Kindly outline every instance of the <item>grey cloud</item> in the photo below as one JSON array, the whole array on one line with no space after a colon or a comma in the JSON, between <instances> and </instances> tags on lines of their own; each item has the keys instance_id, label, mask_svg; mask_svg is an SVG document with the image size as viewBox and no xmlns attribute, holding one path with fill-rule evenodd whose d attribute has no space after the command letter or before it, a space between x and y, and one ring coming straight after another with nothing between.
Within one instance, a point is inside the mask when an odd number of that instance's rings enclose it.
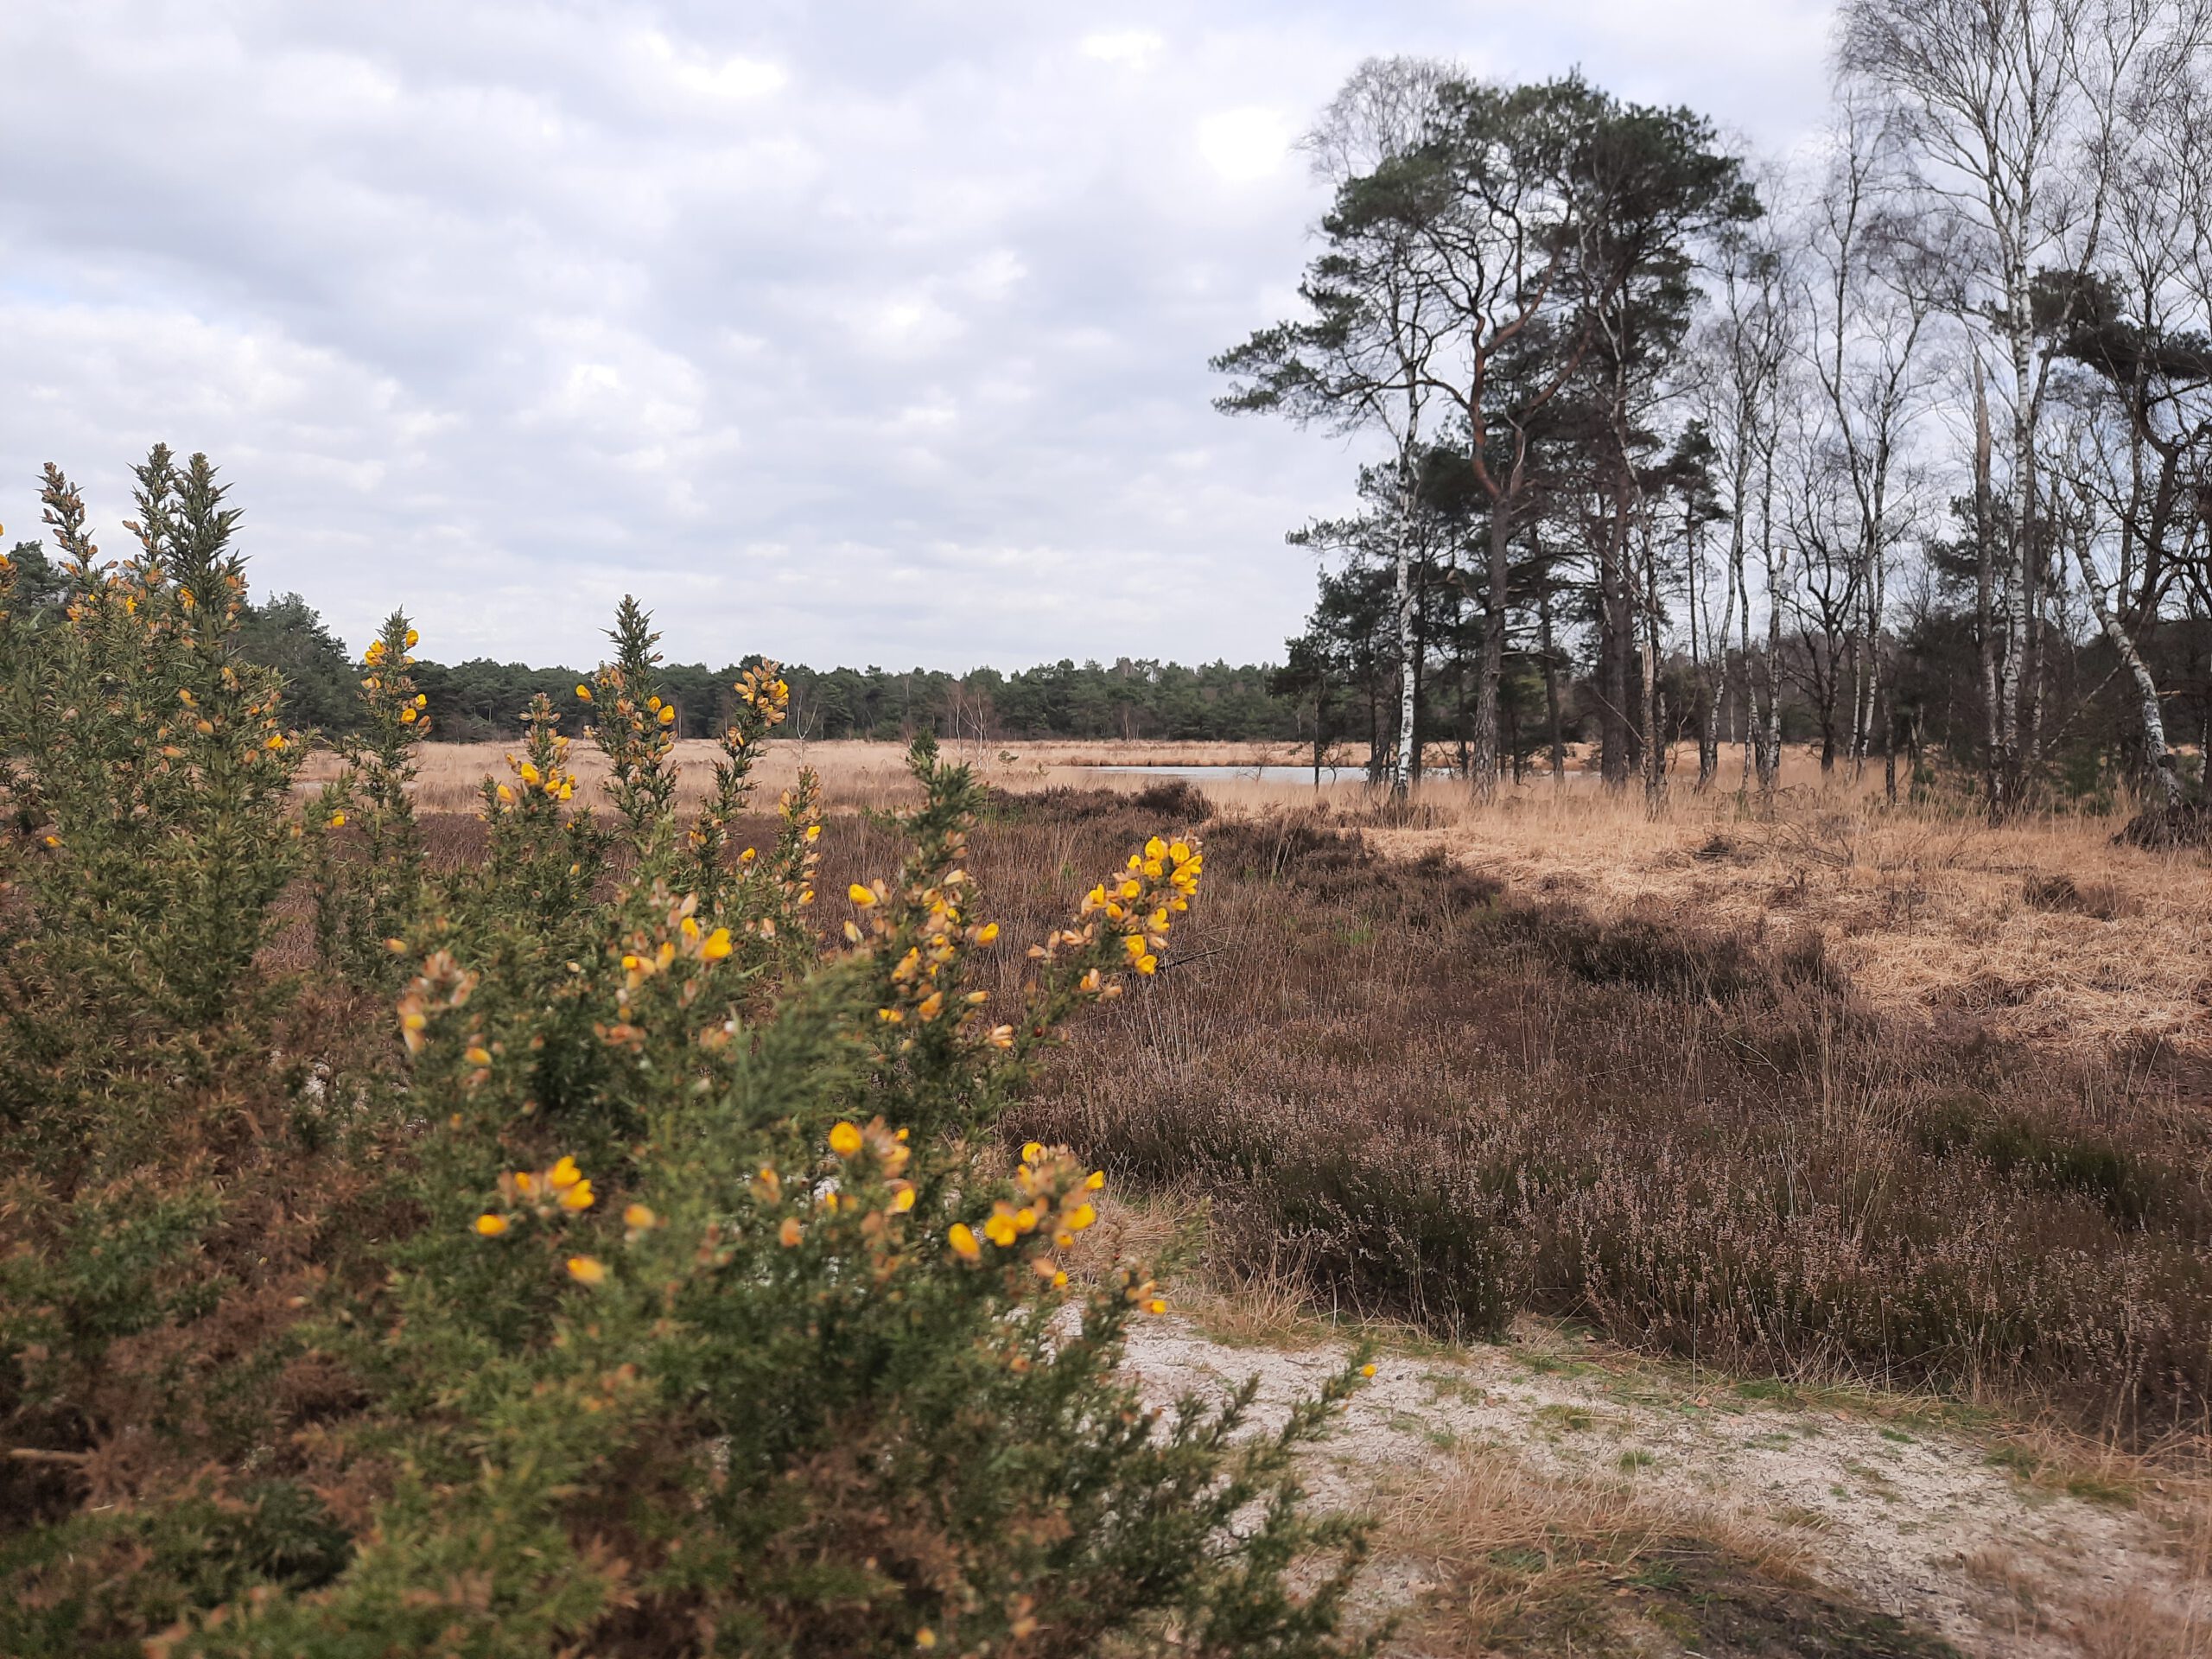
<instances>
[{"instance_id":1,"label":"grey cloud","mask_svg":"<svg viewBox=\"0 0 2212 1659\"><path fill-rule=\"evenodd\" d=\"M123 463L155 437L212 452L238 485L258 583L307 591L357 643L385 607L406 602L437 654L586 658L613 598L632 588L660 610L673 653L720 660L757 647L809 659L1016 665L1064 655L1271 656L1310 602L1311 574L1281 533L1344 502L1350 461L1341 444L1213 414L1205 359L1283 306L1319 204L1295 160L1269 152L1370 51L1439 50L1494 73L1544 74L1576 61L1624 92L1691 102L1778 144L1818 107L1825 12L1783 0L1598 3L1506 42L1486 7L1303 3L1071 11L1015 3L621 7L565 4L186 7L19 0L0 10L0 55L19 66L0 124L0 519L29 530L32 474L49 456L81 474L113 536Z\"/></svg>"}]
</instances>

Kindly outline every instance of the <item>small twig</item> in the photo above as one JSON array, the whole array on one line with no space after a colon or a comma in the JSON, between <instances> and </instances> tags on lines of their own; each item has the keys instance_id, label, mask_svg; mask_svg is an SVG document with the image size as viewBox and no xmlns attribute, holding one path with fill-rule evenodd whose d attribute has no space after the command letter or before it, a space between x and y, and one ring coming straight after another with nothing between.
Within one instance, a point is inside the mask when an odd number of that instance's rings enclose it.
<instances>
[{"instance_id":1,"label":"small twig","mask_svg":"<svg viewBox=\"0 0 2212 1659\"><path fill-rule=\"evenodd\" d=\"M46 1462L80 1465L91 1460L92 1453L24 1447L10 1447L6 1454L12 1460L29 1462Z\"/></svg>"},{"instance_id":2,"label":"small twig","mask_svg":"<svg viewBox=\"0 0 2212 1659\"><path fill-rule=\"evenodd\" d=\"M1200 961L1220 952L1222 947L1216 947L1206 950L1182 957L1172 961L1159 964L1156 972L1162 973Z\"/></svg>"}]
</instances>

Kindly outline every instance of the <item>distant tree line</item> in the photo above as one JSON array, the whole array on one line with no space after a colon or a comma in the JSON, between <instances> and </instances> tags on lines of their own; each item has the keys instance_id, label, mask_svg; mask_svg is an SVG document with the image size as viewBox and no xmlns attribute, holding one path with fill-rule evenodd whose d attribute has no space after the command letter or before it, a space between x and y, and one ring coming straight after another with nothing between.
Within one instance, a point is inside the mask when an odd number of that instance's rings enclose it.
<instances>
[{"instance_id":1,"label":"distant tree line","mask_svg":"<svg viewBox=\"0 0 2212 1659\"><path fill-rule=\"evenodd\" d=\"M1185 666L1151 660L1053 664L1009 672L983 667L962 675L928 670L781 668L791 691L788 734L800 739L905 741L926 731L942 739L991 741L1074 738L1293 743L1324 756L1376 739L1372 771L1387 775L1396 665L1388 648L1389 566L1356 559L1325 574L1315 626L1341 640L1339 660L1317 666L1312 634L1293 642L1286 664ZM283 673L288 704L301 722L335 734L356 728L359 671L345 644L302 595L286 592L248 608L238 635L247 658ZM574 736L585 715L573 690L591 671L473 658L454 664L420 661L413 674L430 702L435 741L499 741L521 734L521 712L543 691ZM1471 629L1465 607L1423 563L1415 603L1423 629L1456 629L1460 649L1440 636L1427 654L1421 688L1423 740L1465 760ZM735 679L760 659L753 656L715 671L702 664L664 665L662 674L682 737L711 737L725 724ZM1543 679L1516 657L1507 664L1502 701L1505 753L1516 772L1536 759L1548 738ZM39 542L14 544L17 605L53 613L66 601L66 583ZM1806 698L1784 695L1784 741L1817 741L1817 710ZM1558 680L1572 730L1592 695L1577 676ZM1441 474L1423 486L1423 501L1440 500L1449 489ZM1344 528L1322 525L1293 538L1318 543ZM2212 687L2212 635L2199 676Z\"/></svg>"},{"instance_id":2,"label":"distant tree line","mask_svg":"<svg viewBox=\"0 0 2212 1659\"><path fill-rule=\"evenodd\" d=\"M794 738L907 740L925 732L948 740L1027 741L1045 738L1288 741L1302 736L1299 707L1272 666L1216 664L1191 667L1147 659L1122 659L1110 665L1067 661L1010 672L983 667L962 675L927 670L780 668L791 692L786 730ZM239 645L249 659L281 671L295 719L328 732L349 731L359 718L359 670L346 646L302 595L286 593L250 607L241 625ZM502 741L522 734L522 712L540 691L549 696L572 734L582 724L583 709L574 690L590 671L568 666L538 667L476 658L449 665L425 659L414 666L414 679L429 701L435 738L448 741ZM715 671L702 664L663 665L661 691L677 708L680 737L713 737L727 724L738 675L762 660L755 655ZM58 612L66 601L66 582L40 543L23 541L10 550L17 571L16 603L33 613Z\"/></svg>"}]
</instances>

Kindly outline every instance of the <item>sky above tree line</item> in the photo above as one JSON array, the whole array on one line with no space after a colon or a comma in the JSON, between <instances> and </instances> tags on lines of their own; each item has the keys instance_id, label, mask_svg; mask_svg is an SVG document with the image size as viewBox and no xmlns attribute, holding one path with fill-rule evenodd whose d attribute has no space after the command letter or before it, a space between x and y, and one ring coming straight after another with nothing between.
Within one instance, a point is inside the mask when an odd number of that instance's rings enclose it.
<instances>
[{"instance_id":1,"label":"sky above tree line","mask_svg":"<svg viewBox=\"0 0 2212 1659\"><path fill-rule=\"evenodd\" d=\"M1283 532L1350 505L1349 442L1214 412L1207 357L1290 311L1323 196L1293 142L1353 67L1371 54L1436 54L1498 79L1583 71L1622 97L1694 106L1767 155L1808 142L1825 116L1831 6L1806 0L1573 0L1548 8L1353 0L1065 8L995 0L724 4L143 3L9 0L0 25L0 519L10 539L36 533L35 469L51 458L78 477L108 551L125 551L126 466L156 440L212 454L233 486L257 588L303 591L357 650L385 610L405 605L441 660L594 661L615 599L633 591L657 610L672 658L720 660L757 650L806 661L1016 667L1061 658L1275 659L1312 601L1311 563Z\"/></svg>"}]
</instances>

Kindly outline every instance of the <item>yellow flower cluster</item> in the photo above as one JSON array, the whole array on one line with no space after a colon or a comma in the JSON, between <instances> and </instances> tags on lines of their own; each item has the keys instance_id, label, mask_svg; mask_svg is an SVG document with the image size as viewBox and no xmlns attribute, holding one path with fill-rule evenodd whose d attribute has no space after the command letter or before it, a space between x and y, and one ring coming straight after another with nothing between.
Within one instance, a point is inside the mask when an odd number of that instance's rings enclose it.
<instances>
[{"instance_id":1,"label":"yellow flower cluster","mask_svg":"<svg viewBox=\"0 0 2212 1659\"><path fill-rule=\"evenodd\" d=\"M504 757L523 793L537 791L556 802L565 803L573 798L577 776L564 767L570 740L556 733L549 734L550 758L543 768L532 758L518 758L511 753ZM516 798L516 790L503 784L495 791L501 804L512 804Z\"/></svg>"},{"instance_id":2,"label":"yellow flower cluster","mask_svg":"<svg viewBox=\"0 0 2212 1659\"><path fill-rule=\"evenodd\" d=\"M786 1214L778 1225L778 1241L784 1249L796 1248L806 1240L808 1223L817 1214L824 1217L858 1215L860 1236L871 1251L873 1268L880 1278L896 1266L894 1222L914 1208L918 1190L903 1174L912 1155L907 1129L892 1131L880 1116L864 1128L847 1120L834 1125L828 1136L830 1152L848 1167L849 1183L807 1190L804 1199L811 1212L807 1217ZM785 1202L785 1185L773 1166L763 1166L750 1184L752 1196L766 1208L780 1208ZM880 1200L871 1205L868 1188L880 1181Z\"/></svg>"},{"instance_id":3,"label":"yellow flower cluster","mask_svg":"<svg viewBox=\"0 0 2212 1659\"><path fill-rule=\"evenodd\" d=\"M582 683L576 688L579 696L601 711L601 721L585 729L606 753L617 779L626 782L640 779L668 757L673 750L676 709L657 694L649 695L641 703L631 696L622 669L609 665L596 671L597 694Z\"/></svg>"},{"instance_id":4,"label":"yellow flower cluster","mask_svg":"<svg viewBox=\"0 0 2212 1659\"><path fill-rule=\"evenodd\" d=\"M1128 963L1139 974L1149 975L1158 970L1158 952L1165 949L1173 914L1184 912L1196 893L1203 865L1203 854L1182 839L1168 843L1155 836L1128 860L1128 874L1111 884L1100 883L1087 893L1080 913L1086 918L1101 913L1120 933Z\"/></svg>"},{"instance_id":5,"label":"yellow flower cluster","mask_svg":"<svg viewBox=\"0 0 2212 1659\"><path fill-rule=\"evenodd\" d=\"M550 1167L540 1171L515 1171L500 1175L499 1208L480 1214L473 1226L480 1236L496 1237L509 1232L517 1222L534 1217L543 1220L555 1218L563 1213L579 1213L592 1207L596 1201L591 1181L580 1171L572 1155L564 1155Z\"/></svg>"},{"instance_id":6,"label":"yellow flower cluster","mask_svg":"<svg viewBox=\"0 0 2212 1659\"><path fill-rule=\"evenodd\" d=\"M373 639L363 653L363 664L369 671L360 681L372 714L393 715L400 725L412 728L412 737L427 736L430 725L426 716L427 696L416 691L405 671L416 662L410 649L420 639L416 631L410 627L403 636L404 647L396 657L385 639Z\"/></svg>"},{"instance_id":7,"label":"yellow flower cluster","mask_svg":"<svg viewBox=\"0 0 2212 1659\"><path fill-rule=\"evenodd\" d=\"M423 972L411 981L398 1000L397 1009L403 1038L410 1054L421 1052L426 1043L430 1014L466 1006L478 981L476 974L463 969L449 953L441 949L426 960Z\"/></svg>"},{"instance_id":8,"label":"yellow flower cluster","mask_svg":"<svg viewBox=\"0 0 2212 1659\"><path fill-rule=\"evenodd\" d=\"M697 919L698 897L688 893L671 906L664 929L656 934L634 934L620 959L625 980L616 992L616 1001L625 1015L616 1025L597 1027L600 1036L612 1043L636 1045L643 1040L643 1030L630 1021L627 1014L634 995L649 982L668 972L680 963L717 963L730 957L736 947L729 927L706 927ZM682 993L687 1003L696 988L688 984Z\"/></svg>"},{"instance_id":9,"label":"yellow flower cluster","mask_svg":"<svg viewBox=\"0 0 2212 1659\"><path fill-rule=\"evenodd\" d=\"M972 1263L982 1259L984 1240L1000 1250L1013 1250L1026 1238L1043 1246L1031 1259L1032 1271L1057 1287L1065 1287L1069 1275L1055 1253L1071 1248L1077 1236L1095 1225L1098 1218L1093 1196L1105 1185L1103 1171L1086 1171L1065 1148L1047 1148L1033 1141L1024 1147L1014 1179L1014 1198L995 1200L990 1215L982 1224L981 1233L966 1223L956 1223L948 1230L947 1241L956 1257Z\"/></svg>"},{"instance_id":10,"label":"yellow flower cluster","mask_svg":"<svg viewBox=\"0 0 2212 1659\"><path fill-rule=\"evenodd\" d=\"M903 918L889 914L887 886L882 882L851 885L847 896L868 918L877 941L887 939L906 921L918 937L902 953L889 972L893 1000L877 1009L877 1019L888 1025L930 1025L953 1011L963 1033L974 1033L982 1027L982 1007L988 1000L988 992L972 991L949 1005L946 988L952 977L950 971L965 949L993 944L1001 931L995 922L970 922L961 908L975 884L964 869L955 868L937 884L904 895ZM868 938L855 922L845 924L848 940L858 945ZM1004 1047L1012 1041L1011 1027L1001 1027L987 1037Z\"/></svg>"},{"instance_id":11,"label":"yellow flower cluster","mask_svg":"<svg viewBox=\"0 0 2212 1659\"><path fill-rule=\"evenodd\" d=\"M734 947L731 935L727 926L704 930L696 918L696 894L686 894L675 909L671 936L663 938L648 950L641 949L625 953L621 959L626 982L617 1000L624 1001L649 978L669 969L680 957L715 963L731 955Z\"/></svg>"},{"instance_id":12,"label":"yellow flower cluster","mask_svg":"<svg viewBox=\"0 0 2212 1659\"><path fill-rule=\"evenodd\" d=\"M745 671L733 686L743 705L760 716L764 726L771 728L783 723L788 715L789 686L779 676L779 665L772 661L764 661L756 668Z\"/></svg>"},{"instance_id":13,"label":"yellow flower cluster","mask_svg":"<svg viewBox=\"0 0 2212 1659\"><path fill-rule=\"evenodd\" d=\"M802 909L815 902L815 883L821 856L817 846L822 833L819 783L810 768L802 770L798 789L783 791L779 797L779 815L784 821L788 844L796 848L795 856L786 858L779 881L789 902ZM740 862L749 862L753 852L749 849Z\"/></svg>"}]
</instances>

